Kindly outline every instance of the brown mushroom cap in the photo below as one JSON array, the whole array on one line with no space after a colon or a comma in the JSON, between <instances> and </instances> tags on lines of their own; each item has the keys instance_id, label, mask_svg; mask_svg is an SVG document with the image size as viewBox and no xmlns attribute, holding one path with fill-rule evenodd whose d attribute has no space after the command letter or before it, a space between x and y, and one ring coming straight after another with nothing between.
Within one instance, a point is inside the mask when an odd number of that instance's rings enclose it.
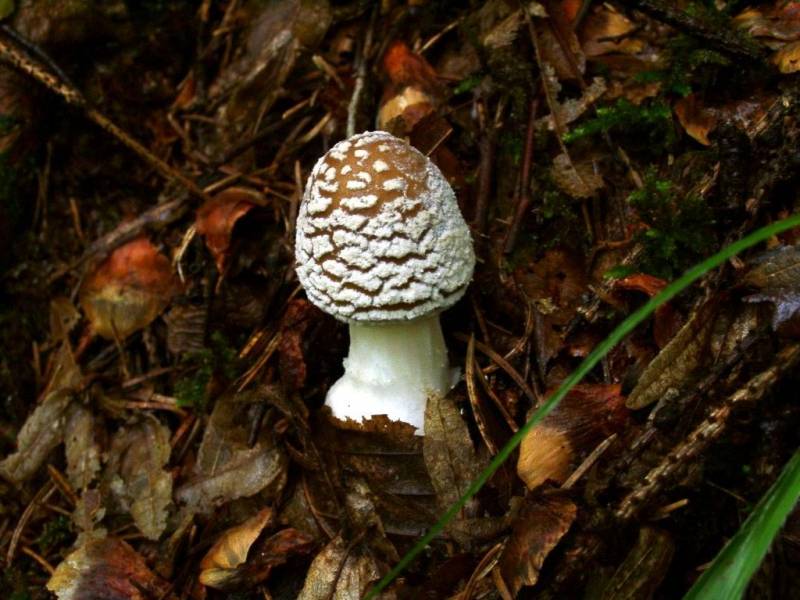
<instances>
[{"instance_id":1,"label":"brown mushroom cap","mask_svg":"<svg viewBox=\"0 0 800 600\"><path fill-rule=\"evenodd\" d=\"M321 309L344 321L395 321L413 319L448 308L462 296L472 275L475 259L470 232L458 208L453 190L437 167L425 156L405 142L385 132L378 131L358 134L335 145L316 164L308 180L297 220L296 248L297 274L311 301Z\"/></svg>"}]
</instances>

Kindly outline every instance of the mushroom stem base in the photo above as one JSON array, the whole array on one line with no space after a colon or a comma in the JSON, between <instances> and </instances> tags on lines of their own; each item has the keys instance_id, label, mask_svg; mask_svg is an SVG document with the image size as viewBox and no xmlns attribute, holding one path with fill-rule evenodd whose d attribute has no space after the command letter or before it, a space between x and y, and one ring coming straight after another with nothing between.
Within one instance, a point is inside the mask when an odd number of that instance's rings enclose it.
<instances>
[{"instance_id":1,"label":"mushroom stem base","mask_svg":"<svg viewBox=\"0 0 800 600\"><path fill-rule=\"evenodd\" d=\"M433 393L445 394L454 384L454 375L449 363L438 315L401 323L375 324L350 323L350 341L349 356L344 360L345 373L329 390L326 401L335 417L342 420L351 419L359 423L373 416L384 414L391 420L406 422L417 428L416 435L424 435L424 415L428 396Z\"/></svg>"}]
</instances>

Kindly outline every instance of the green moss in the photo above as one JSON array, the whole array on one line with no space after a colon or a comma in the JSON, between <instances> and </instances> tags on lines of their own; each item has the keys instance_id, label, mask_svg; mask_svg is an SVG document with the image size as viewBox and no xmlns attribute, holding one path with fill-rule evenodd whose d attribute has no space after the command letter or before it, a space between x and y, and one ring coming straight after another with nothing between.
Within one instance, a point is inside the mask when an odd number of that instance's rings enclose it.
<instances>
[{"instance_id":1,"label":"green moss","mask_svg":"<svg viewBox=\"0 0 800 600\"><path fill-rule=\"evenodd\" d=\"M484 77L482 73L478 73L467 77L460 81L453 90L453 93L457 95L471 91L475 88L480 84Z\"/></svg>"},{"instance_id":2,"label":"green moss","mask_svg":"<svg viewBox=\"0 0 800 600\"><path fill-rule=\"evenodd\" d=\"M638 241L644 245L645 252L640 266L643 271L670 280L700 258L709 250L713 238L710 227L713 223L711 210L701 197L693 195L680 198L670 181L658 178L652 169L646 173L643 188L632 193L627 200L636 210L647 228L637 235Z\"/></svg>"},{"instance_id":3,"label":"green moss","mask_svg":"<svg viewBox=\"0 0 800 600\"><path fill-rule=\"evenodd\" d=\"M72 536L71 526L69 518L63 515L60 515L46 522L41 533L37 539L36 543L41 553L46 554L55 547L65 544Z\"/></svg>"},{"instance_id":4,"label":"green moss","mask_svg":"<svg viewBox=\"0 0 800 600\"><path fill-rule=\"evenodd\" d=\"M173 391L178 405L183 408L192 408L196 410L201 410L206 406L208 385L215 374L227 380L233 379L238 373L237 357L235 349L231 347L227 340L222 333L217 331L210 335L210 346L182 358L182 364L187 367L188 373L176 381Z\"/></svg>"},{"instance_id":5,"label":"green moss","mask_svg":"<svg viewBox=\"0 0 800 600\"><path fill-rule=\"evenodd\" d=\"M667 150L677 140L670 107L666 102L659 100L643 103L638 106L623 98L618 100L611 106L599 107L596 111L596 116L583 122L564 135L564 141L569 143L605 132L615 132L631 135L635 142L656 152Z\"/></svg>"}]
</instances>

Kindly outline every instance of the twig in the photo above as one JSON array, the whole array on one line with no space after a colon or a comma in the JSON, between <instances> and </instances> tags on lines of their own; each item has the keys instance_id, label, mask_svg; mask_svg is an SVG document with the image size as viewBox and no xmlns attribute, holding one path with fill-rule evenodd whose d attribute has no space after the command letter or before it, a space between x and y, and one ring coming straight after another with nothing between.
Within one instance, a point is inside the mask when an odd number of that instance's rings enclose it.
<instances>
[{"instance_id":1,"label":"twig","mask_svg":"<svg viewBox=\"0 0 800 600\"><path fill-rule=\"evenodd\" d=\"M507 234L504 246L504 252L507 254L513 250L522 220L527 211L531 201L530 186L530 175L532 158L536 116L538 105L538 99L533 99L530 106L529 119L526 134L526 139L519 192L519 198L514 216L510 227Z\"/></svg>"},{"instance_id":2,"label":"twig","mask_svg":"<svg viewBox=\"0 0 800 600\"><path fill-rule=\"evenodd\" d=\"M704 22L685 11L675 7L675 3L661 0L621 0L623 5L631 8L635 8L658 20L695 37L700 38L719 51L753 62L764 63L764 57L760 47L747 41L731 30L709 23Z\"/></svg>"},{"instance_id":3,"label":"twig","mask_svg":"<svg viewBox=\"0 0 800 600\"><path fill-rule=\"evenodd\" d=\"M48 283L52 283L89 260L96 255L109 252L140 234L145 227L154 224L165 225L179 219L184 213L186 209L185 197L182 197L157 205L141 214L133 220L122 223L112 231L92 243L77 260L62 268L51 276Z\"/></svg>"},{"instance_id":4,"label":"twig","mask_svg":"<svg viewBox=\"0 0 800 600\"><path fill-rule=\"evenodd\" d=\"M6 557L6 566L10 566L13 561L19 541L26 526L36 509L50 498L57 488L52 482L48 481L36 494L25 509L20 518L12 534Z\"/></svg>"},{"instance_id":5,"label":"twig","mask_svg":"<svg viewBox=\"0 0 800 600\"><path fill-rule=\"evenodd\" d=\"M159 158L96 109L91 106L83 95L69 81L51 73L32 61L22 52L6 39L0 36L0 58L37 81L59 96L70 105L83 110L88 118L135 153L166 179L176 181L196 196L206 201L207 197L195 182ZM17 42L22 39L17 33L13 38ZM1 29L9 38L8 27ZM56 66L53 71L60 73ZM26 48L31 44L24 42ZM51 65L49 59L46 64Z\"/></svg>"},{"instance_id":6,"label":"twig","mask_svg":"<svg viewBox=\"0 0 800 600\"><path fill-rule=\"evenodd\" d=\"M371 49L372 43L373 32L378 12L377 6L373 8L368 27L365 36L362 50L358 66L354 88L348 107L347 126L346 132L348 138L352 136L356 133L356 116L361 95L363 90L366 74L367 58Z\"/></svg>"},{"instance_id":7,"label":"twig","mask_svg":"<svg viewBox=\"0 0 800 600\"><path fill-rule=\"evenodd\" d=\"M642 484L626 496L621 502L615 514L616 518L622 521L626 521L634 517L650 499L662 488L665 481L673 477L723 433L735 406L745 402L752 403L762 399L782 376L796 365L800 357L800 344L792 344L780 351L772 365L752 378L741 388L735 392L720 406L714 409L706 419L702 422L653 469L645 476Z\"/></svg>"}]
</instances>

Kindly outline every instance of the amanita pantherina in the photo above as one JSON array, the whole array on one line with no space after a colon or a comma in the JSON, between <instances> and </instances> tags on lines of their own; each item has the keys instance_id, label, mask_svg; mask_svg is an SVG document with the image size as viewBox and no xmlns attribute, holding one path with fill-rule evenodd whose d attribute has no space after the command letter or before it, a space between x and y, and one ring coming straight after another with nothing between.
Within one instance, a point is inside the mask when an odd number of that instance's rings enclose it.
<instances>
[{"instance_id":1,"label":"amanita pantherina","mask_svg":"<svg viewBox=\"0 0 800 600\"><path fill-rule=\"evenodd\" d=\"M343 376L329 390L326 401L336 419L360 421L384 413L391 420L411 423L422 436L426 402L430 392L446 393L454 384L454 371L450 369L438 314L462 297L474 269L475 258L469 229L459 211L453 191L438 168L415 148L387 133L378 131L358 134L333 146L316 164L308 180L297 220L296 249L297 274L311 302L326 312L349 324L350 346Z\"/></svg>"}]
</instances>

